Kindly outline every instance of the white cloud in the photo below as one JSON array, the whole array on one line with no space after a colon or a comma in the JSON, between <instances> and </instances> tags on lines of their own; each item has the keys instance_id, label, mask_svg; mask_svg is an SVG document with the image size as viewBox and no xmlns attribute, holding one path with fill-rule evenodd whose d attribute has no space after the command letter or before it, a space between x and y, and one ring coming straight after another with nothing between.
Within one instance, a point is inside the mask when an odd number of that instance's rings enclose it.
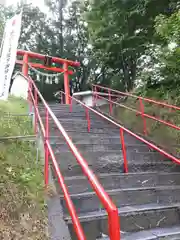
<instances>
[{"instance_id":1,"label":"white cloud","mask_svg":"<svg viewBox=\"0 0 180 240\"><path fill-rule=\"evenodd\" d=\"M37 6L42 10L43 8L43 11L45 7L44 0L26 0L27 3L31 3L36 6ZM9 5L14 5L18 3L19 2L21 1L19 0L6 0L6 4Z\"/></svg>"}]
</instances>

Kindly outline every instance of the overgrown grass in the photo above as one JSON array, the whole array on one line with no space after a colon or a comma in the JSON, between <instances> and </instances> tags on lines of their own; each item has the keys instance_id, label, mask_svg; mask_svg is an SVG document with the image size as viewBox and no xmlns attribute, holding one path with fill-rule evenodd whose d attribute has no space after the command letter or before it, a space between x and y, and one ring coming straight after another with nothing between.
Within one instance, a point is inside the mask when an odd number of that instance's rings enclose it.
<instances>
[{"instance_id":1,"label":"overgrown grass","mask_svg":"<svg viewBox=\"0 0 180 240\"><path fill-rule=\"evenodd\" d=\"M36 161L36 149L33 143L19 140L8 140L4 141L0 141L0 239L5 240L14 239L12 240L29 239L35 240L42 239L48 239L47 234L47 225L46 221L47 219L44 201L43 181L42 168L40 161ZM28 114L26 102L20 99L11 98L6 102L0 101L0 137L3 136L29 135L33 134L32 130L31 119L27 116L12 116L12 114Z\"/></svg>"}]
</instances>

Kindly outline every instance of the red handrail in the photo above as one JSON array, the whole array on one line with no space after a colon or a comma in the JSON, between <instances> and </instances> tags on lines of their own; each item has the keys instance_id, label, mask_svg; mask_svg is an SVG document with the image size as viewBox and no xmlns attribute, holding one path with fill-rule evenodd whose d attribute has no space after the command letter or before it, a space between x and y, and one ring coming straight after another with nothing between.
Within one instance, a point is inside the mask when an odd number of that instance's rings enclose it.
<instances>
[{"instance_id":1,"label":"red handrail","mask_svg":"<svg viewBox=\"0 0 180 240\"><path fill-rule=\"evenodd\" d=\"M107 211L108 215L109 233L110 240L120 240L120 226L119 219L118 210L104 189L99 182L95 175L89 167L86 160L82 157L78 150L71 140L66 132L46 102L39 91L32 79L28 78L29 83L33 86L35 92L38 95L46 110L46 126L42 125L42 120L39 113L38 107L35 100L32 91L32 87L30 90L30 94L35 110L36 117L34 118L39 120L45 140L45 156L46 154L45 163L45 183L48 183L47 175L48 167L48 156L50 155L53 163L58 180L59 184L63 191L65 200L68 207L69 212L72 219L73 226L77 236L79 240L84 240L86 239L84 234L80 223L75 209L62 175L59 168L56 158L50 144L49 140L48 129L49 117L50 115L58 129L62 134L72 153L81 167L84 174L88 179L92 187L99 198L104 207ZM38 125L38 122L34 123Z\"/></svg>"},{"instance_id":2,"label":"red handrail","mask_svg":"<svg viewBox=\"0 0 180 240\"><path fill-rule=\"evenodd\" d=\"M148 114L144 113L144 110L143 112L143 116L147 118L151 119L164 124L168 126L177 130L180 130L180 127L179 127L175 125L170 122L162 120L159 118L152 116ZM114 101L113 101L101 96L98 93L98 98L105 100L110 103L112 103L116 105L124 108L136 113L138 115L142 115L142 112L139 111L130 107L126 106L123 104L118 103Z\"/></svg>"},{"instance_id":3,"label":"red handrail","mask_svg":"<svg viewBox=\"0 0 180 240\"><path fill-rule=\"evenodd\" d=\"M107 121L120 128L124 132L128 133L129 134L142 142L146 144L151 148L157 151L163 155L170 159L178 164L180 164L180 159L176 157L171 154L168 153L164 150L152 143L138 135L134 133L128 129L124 127L118 123L109 118L101 113L90 107L86 105L80 101L73 97L69 96L70 99L71 97L71 106L73 103L73 101L77 102L85 108L99 116ZM124 165L127 166L127 161L126 154L124 155L123 153L124 159ZM123 151L125 151L125 143L123 138L121 138L123 147ZM88 123L90 120L91 119L87 119ZM60 92L64 94L66 93ZM122 136L122 131L121 133ZM72 106L71 107L72 109Z\"/></svg>"},{"instance_id":4,"label":"red handrail","mask_svg":"<svg viewBox=\"0 0 180 240\"><path fill-rule=\"evenodd\" d=\"M147 102L150 103L155 104L164 108L172 109L178 111L176 110L180 110L180 107L176 106L150 99L138 96L128 93L121 92L117 90L112 89L98 85L93 85L92 89L93 91L94 106L98 98L100 99L107 100L105 101L109 102L109 108L110 116L112 113L112 106L113 104L121 107L136 113L136 116L140 116L142 117L143 125L143 130L145 135L147 135L148 134L147 129L146 118L150 119L163 124L171 128L178 130L180 130L180 127L169 121L166 121L158 117L150 115L146 113L145 114L144 106L143 102ZM117 103L119 102L112 101L112 96L116 95L114 94L119 94L115 96L117 97L116 98L123 96L135 98L140 101L139 102L140 106L140 110L135 109L127 106L123 104ZM102 96L105 94L101 92L101 90L109 92L108 93L108 99Z\"/></svg>"},{"instance_id":5,"label":"red handrail","mask_svg":"<svg viewBox=\"0 0 180 240\"><path fill-rule=\"evenodd\" d=\"M97 89L97 88L107 90L108 92L108 90L112 92L115 92L124 96L131 97L138 99L141 99L147 102L157 104L155 105L160 105L165 107L170 108L177 110L180 110L180 107L173 105L169 104L159 101L154 100L152 99L146 98L139 96L128 93L123 92L116 90L106 87L105 87L98 85L93 84L92 87Z\"/></svg>"}]
</instances>

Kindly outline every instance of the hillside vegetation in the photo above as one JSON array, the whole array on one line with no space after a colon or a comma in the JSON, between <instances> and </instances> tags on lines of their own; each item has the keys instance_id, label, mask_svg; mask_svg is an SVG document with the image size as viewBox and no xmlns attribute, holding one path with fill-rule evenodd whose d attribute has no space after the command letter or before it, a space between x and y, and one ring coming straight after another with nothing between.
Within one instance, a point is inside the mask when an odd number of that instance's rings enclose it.
<instances>
[{"instance_id":1,"label":"hillside vegetation","mask_svg":"<svg viewBox=\"0 0 180 240\"><path fill-rule=\"evenodd\" d=\"M34 240L47 239L46 219L47 219L45 206L44 203L43 180L42 169L40 162L36 160L36 148L32 142L8 139L10 140L0 140L0 239L5 240L11 240L29 239ZM23 136L32 134L32 124L29 116L13 116L16 114L27 114L27 103L21 99L11 98L6 102L0 100L0 137L9 136Z\"/></svg>"},{"instance_id":2,"label":"hillside vegetation","mask_svg":"<svg viewBox=\"0 0 180 240\"><path fill-rule=\"evenodd\" d=\"M167 150L176 156L180 156L180 132L161 123L157 121L151 119L145 118L145 122L147 131L147 136L144 135L144 122L141 115L137 115L136 113L124 108L114 104L112 114L111 116L124 126L128 128L141 135ZM180 112L166 108L165 108L147 103L144 103L144 111L151 116L170 122L178 126L180 125ZM128 98L123 102L121 104L134 109L140 111L140 107L139 102L135 99ZM105 105L99 108L101 111L109 115L109 105Z\"/></svg>"}]
</instances>

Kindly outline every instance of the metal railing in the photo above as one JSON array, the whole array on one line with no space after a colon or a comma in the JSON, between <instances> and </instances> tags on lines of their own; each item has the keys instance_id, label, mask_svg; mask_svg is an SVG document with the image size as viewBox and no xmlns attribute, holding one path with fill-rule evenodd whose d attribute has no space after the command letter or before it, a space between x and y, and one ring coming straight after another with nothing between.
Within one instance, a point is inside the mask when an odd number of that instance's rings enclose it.
<instances>
[{"instance_id":1,"label":"metal railing","mask_svg":"<svg viewBox=\"0 0 180 240\"><path fill-rule=\"evenodd\" d=\"M86 176L99 199L106 210L108 214L109 238L112 240L120 240L120 225L118 211L117 207L114 204L99 182L95 175L89 167L86 160L82 156L78 150L69 137L65 130L60 123L46 102L31 78L27 78L29 85L29 90L28 99L30 106L31 110L33 105L34 109L34 121L35 133L39 132L38 131L38 127L39 125L44 139L45 159L45 165L44 172L45 182L45 186L48 186L49 172L49 158L51 158L54 168L56 174L58 179L58 182L63 192L66 203L71 217L74 230L77 236L77 239L81 240L85 240L86 238L79 220L73 203L70 196L62 174L59 167L54 153L50 143L50 133L49 118L51 117L56 125L59 131L64 138L72 153L76 159L79 165L81 166L83 174ZM44 125L39 111L38 104L39 99L43 105L45 109L45 125Z\"/></svg>"},{"instance_id":2,"label":"metal railing","mask_svg":"<svg viewBox=\"0 0 180 240\"><path fill-rule=\"evenodd\" d=\"M158 117L145 113L145 108L144 103L150 103L156 105L160 107L166 108L170 110L180 111L180 107L172 105L162 102L138 96L128 93L121 92L117 90L112 89L98 85L92 85L92 89L94 98L94 105L98 99L100 99L104 100L109 103L109 114L112 115L113 104L114 105L115 105L128 110L132 112L136 113L136 116L140 116L142 117L143 125L143 131L146 136L148 135L147 127L146 118L163 124L173 129L180 130L180 127L168 121L166 121ZM117 99L123 96L124 97L129 97L139 101L139 110L127 106L121 103L119 103L115 101L113 101L115 94ZM107 97L103 96L102 91L107 94Z\"/></svg>"},{"instance_id":3,"label":"metal railing","mask_svg":"<svg viewBox=\"0 0 180 240\"><path fill-rule=\"evenodd\" d=\"M127 173L128 173L128 162L126 148L124 137L124 132L127 133L135 138L140 141L144 143L150 147L150 148L155 150L161 154L168 158L174 162L178 164L180 164L180 159L167 152L159 147L140 136L134 133L120 124L109 118L101 113L90 107L86 105L77 99L73 97L69 96L70 100L71 99L69 107L70 111L70 113L73 109L73 102L77 102L76 103L81 105L85 110L86 113L87 127L89 133L91 129L91 121L89 112L92 112L98 116L114 125L119 128L120 138L122 146L122 151L124 163L124 172ZM61 96L65 94L66 93L60 92Z\"/></svg>"}]
</instances>

